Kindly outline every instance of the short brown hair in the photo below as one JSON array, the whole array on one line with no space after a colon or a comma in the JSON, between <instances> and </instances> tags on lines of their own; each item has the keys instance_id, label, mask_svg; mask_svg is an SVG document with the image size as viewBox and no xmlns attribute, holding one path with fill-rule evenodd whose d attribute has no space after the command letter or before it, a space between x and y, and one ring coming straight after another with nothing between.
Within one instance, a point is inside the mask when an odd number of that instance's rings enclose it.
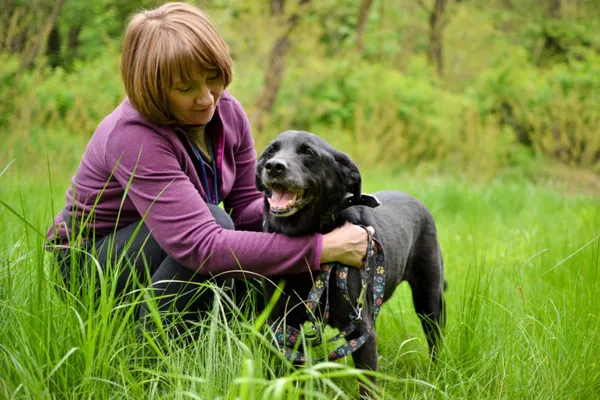
<instances>
[{"instance_id":1,"label":"short brown hair","mask_svg":"<svg viewBox=\"0 0 600 400\"><path fill-rule=\"evenodd\" d=\"M166 96L171 87L176 76L188 81L199 68L206 70L218 70L222 76L226 88L232 80L232 62L226 43L203 11L189 4L178 2L171 2L152 10L144 10L132 16L127 27L124 37L121 72L126 92L131 103L142 116L150 121L161 124L173 123L174 119L169 110Z\"/></svg>"}]
</instances>

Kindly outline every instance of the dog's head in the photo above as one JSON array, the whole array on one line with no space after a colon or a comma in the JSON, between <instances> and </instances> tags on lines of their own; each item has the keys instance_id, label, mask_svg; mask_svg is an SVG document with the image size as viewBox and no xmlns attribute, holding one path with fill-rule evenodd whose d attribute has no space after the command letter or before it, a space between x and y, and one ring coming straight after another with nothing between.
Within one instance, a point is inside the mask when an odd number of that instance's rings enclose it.
<instances>
[{"instance_id":1,"label":"dog's head","mask_svg":"<svg viewBox=\"0 0 600 400\"><path fill-rule=\"evenodd\" d=\"M361 177L358 168L346 154L335 149L321 138L313 134L302 131L286 131L281 134L266 147L257 162L256 179L256 187L265 193L265 211L268 230L283 232L289 234L298 234L328 230L334 228L334 223L324 223L324 221L335 219L339 213L344 199L348 195L361 196Z\"/></svg>"}]
</instances>

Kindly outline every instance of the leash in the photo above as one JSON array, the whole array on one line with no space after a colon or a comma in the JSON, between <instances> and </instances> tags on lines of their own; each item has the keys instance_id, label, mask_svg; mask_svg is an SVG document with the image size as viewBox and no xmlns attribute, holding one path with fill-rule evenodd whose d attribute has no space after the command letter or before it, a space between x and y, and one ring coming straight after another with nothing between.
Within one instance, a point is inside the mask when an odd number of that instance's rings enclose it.
<instances>
[{"instance_id":1,"label":"leash","mask_svg":"<svg viewBox=\"0 0 600 400\"><path fill-rule=\"evenodd\" d=\"M312 324L313 333L305 333L304 338L307 343L317 346L323 343L321 327L318 323L315 313L322 296L326 293L322 322L323 326L327 323L329 316L329 294L328 288L331 275L335 269L336 285L341 291L344 298L352 307L349 324L335 336L329 339L326 343L334 342L347 337L360 325L362 312L364 308L368 286L368 277L373 276L372 288L374 309L371 321L367 326L364 333L359 337L348 341L329 353L327 357L317 358L313 361L321 361L325 359L334 360L350 355L362 346L370 336L383 301L385 274L384 252L382 246L366 227L362 226L368 233L368 247L365 267L361 271L361 291L356 304L352 304L348 291L347 277L349 267L336 262L321 265L321 270L309 294L306 302L308 319ZM303 332L290 326L282 326L283 321L276 325L267 323L274 335L279 349L289 361L302 362L306 361L306 355L300 351L294 350Z\"/></svg>"}]
</instances>

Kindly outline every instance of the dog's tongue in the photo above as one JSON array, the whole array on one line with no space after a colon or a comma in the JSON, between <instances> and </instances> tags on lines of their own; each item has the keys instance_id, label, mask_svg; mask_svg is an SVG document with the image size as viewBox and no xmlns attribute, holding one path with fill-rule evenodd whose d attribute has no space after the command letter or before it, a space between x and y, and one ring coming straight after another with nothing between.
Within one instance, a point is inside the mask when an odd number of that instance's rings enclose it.
<instances>
[{"instance_id":1,"label":"dog's tongue","mask_svg":"<svg viewBox=\"0 0 600 400\"><path fill-rule=\"evenodd\" d=\"M268 200L271 208L282 209L286 208L290 205L294 203L296 199L297 193L288 190L283 187L273 187L272 190L272 196Z\"/></svg>"}]
</instances>

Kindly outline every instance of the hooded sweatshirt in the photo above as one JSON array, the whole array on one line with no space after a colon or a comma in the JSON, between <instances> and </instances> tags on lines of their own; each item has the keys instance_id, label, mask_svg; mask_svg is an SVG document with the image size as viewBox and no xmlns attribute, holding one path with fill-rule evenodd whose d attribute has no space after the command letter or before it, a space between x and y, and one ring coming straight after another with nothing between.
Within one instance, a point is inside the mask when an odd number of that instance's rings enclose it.
<instances>
[{"instance_id":1,"label":"hooded sweatshirt","mask_svg":"<svg viewBox=\"0 0 600 400\"><path fill-rule=\"evenodd\" d=\"M319 269L322 240L321 234L293 237L277 234L260 232L264 210L264 197L255 187L256 152L247 117L241 104L226 90L218 103L214 117L206 127L205 134L209 134L213 145L217 177L218 198L223 200L224 209L229 212L236 227L235 231L222 229L214 220L206 203L208 198L206 189L214 199L214 173L211 164L191 156L191 145L185 134L173 126L155 124L144 119L133 107L127 98L101 122L88 144L66 195L65 212L76 221L87 221L82 230L89 237L102 237L142 219L161 248L176 261L201 274L206 275L237 271L247 271L266 276L300 273ZM50 228L47 237L55 243L68 244L72 233L60 213ZM197 167L199 162L204 162L209 187L205 188Z\"/></svg>"}]
</instances>

